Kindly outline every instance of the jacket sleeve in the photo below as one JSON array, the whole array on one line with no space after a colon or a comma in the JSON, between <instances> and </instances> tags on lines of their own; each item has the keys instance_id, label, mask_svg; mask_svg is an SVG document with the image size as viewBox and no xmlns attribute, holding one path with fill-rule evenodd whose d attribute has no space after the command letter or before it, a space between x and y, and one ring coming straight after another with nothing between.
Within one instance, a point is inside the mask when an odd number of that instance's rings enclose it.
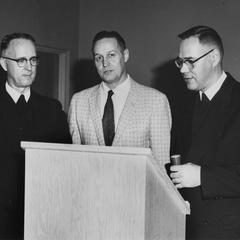
<instances>
[{"instance_id":1,"label":"jacket sleeve","mask_svg":"<svg viewBox=\"0 0 240 240\"><path fill-rule=\"evenodd\" d=\"M164 165L169 162L170 148L170 137L171 125L172 123L170 109L169 104L167 98L164 94L160 94L158 100L153 104L152 117L151 115L150 128L150 147L152 150L153 155L159 165Z\"/></svg>"},{"instance_id":2,"label":"jacket sleeve","mask_svg":"<svg viewBox=\"0 0 240 240\"><path fill-rule=\"evenodd\" d=\"M68 119L70 134L72 138L72 142L75 144L81 144L81 140L80 133L78 125L77 116L78 112L77 111L77 97L78 96L74 95L71 100L68 115Z\"/></svg>"}]
</instances>

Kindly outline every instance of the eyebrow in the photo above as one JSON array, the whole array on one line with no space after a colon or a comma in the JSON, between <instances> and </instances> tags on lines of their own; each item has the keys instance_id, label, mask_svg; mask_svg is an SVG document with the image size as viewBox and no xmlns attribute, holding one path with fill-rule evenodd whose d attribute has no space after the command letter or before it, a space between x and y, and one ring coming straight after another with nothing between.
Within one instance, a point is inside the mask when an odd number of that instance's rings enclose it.
<instances>
[{"instance_id":1,"label":"eyebrow","mask_svg":"<svg viewBox=\"0 0 240 240\"><path fill-rule=\"evenodd\" d=\"M112 52L116 53L118 51L116 50L111 50L106 53L108 54ZM100 53L94 53L94 56L99 55L104 56Z\"/></svg>"},{"instance_id":2,"label":"eyebrow","mask_svg":"<svg viewBox=\"0 0 240 240\"><path fill-rule=\"evenodd\" d=\"M196 58L192 57L183 57L185 58L178 57L185 60L191 60L197 58L195 57Z\"/></svg>"}]
</instances>

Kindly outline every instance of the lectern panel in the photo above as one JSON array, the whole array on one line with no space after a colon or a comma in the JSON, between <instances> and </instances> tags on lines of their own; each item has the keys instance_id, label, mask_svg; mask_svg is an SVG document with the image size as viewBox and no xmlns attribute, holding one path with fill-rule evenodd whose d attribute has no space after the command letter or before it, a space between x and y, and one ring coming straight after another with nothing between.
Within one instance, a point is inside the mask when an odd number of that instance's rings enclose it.
<instances>
[{"instance_id":1,"label":"lectern panel","mask_svg":"<svg viewBox=\"0 0 240 240\"><path fill-rule=\"evenodd\" d=\"M83 146L71 144L57 144L24 142L20 145L26 150L25 171L25 213L24 240L160 240L179 240L185 238L185 215L189 213L189 209L175 187L169 179L164 170L159 167L154 160L149 149L139 148L92 146Z\"/></svg>"},{"instance_id":2,"label":"lectern panel","mask_svg":"<svg viewBox=\"0 0 240 240\"><path fill-rule=\"evenodd\" d=\"M145 182L145 161L143 157L139 156L131 156L131 158L124 155L121 156L114 154L81 153L81 157L78 152L34 150L30 150L27 154L34 156L31 160L26 162L26 169L31 169L31 171L26 171L26 206L28 206L25 211L25 228L29 230L26 234L25 239L59 239L111 239L138 240L143 239L144 234Z\"/></svg>"}]
</instances>

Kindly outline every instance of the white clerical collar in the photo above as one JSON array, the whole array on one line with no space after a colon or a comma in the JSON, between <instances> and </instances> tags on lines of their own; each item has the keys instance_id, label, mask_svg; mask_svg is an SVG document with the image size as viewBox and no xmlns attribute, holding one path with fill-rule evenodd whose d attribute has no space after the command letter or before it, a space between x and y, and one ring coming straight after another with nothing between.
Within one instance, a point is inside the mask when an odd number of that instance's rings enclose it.
<instances>
[{"instance_id":1,"label":"white clerical collar","mask_svg":"<svg viewBox=\"0 0 240 240\"><path fill-rule=\"evenodd\" d=\"M7 81L6 80L5 87L7 92L11 97L16 104L18 100L21 95L23 94L25 98L25 99L27 103L30 97L30 87L26 88L23 93L21 93L17 91L9 85Z\"/></svg>"},{"instance_id":2,"label":"white clerical collar","mask_svg":"<svg viewBox=\"0 0 240 240\"><path fill-rule=\"evenodd\" d=\"M213 97L214 97L221 87L227 76L225 72L223 70L223 72L220 78L209 88L204 92L208 99L211 101ZM199 91L200 96L200 100L202 96L202 91Z\"/></svg>"}]
</instances>

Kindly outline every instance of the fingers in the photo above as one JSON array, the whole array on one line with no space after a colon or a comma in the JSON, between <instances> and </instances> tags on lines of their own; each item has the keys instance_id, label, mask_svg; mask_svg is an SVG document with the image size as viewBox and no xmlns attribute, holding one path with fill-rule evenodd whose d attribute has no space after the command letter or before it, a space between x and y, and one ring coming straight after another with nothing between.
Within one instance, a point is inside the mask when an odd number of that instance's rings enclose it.
<instances>
[{"instance_id":1,"label":"fingers","mask_svg":"<svg viewBox=\"0 0 240 240\"><path fill-rule=\"evenodd\" d=\"M180 189L183 188L182 184L180 182L179 184L175 184L176 188Z\"/></svg>"},{"instance_id":2,"label":"fingers","mask_svg":"<svg viewBox=\"0 0 240 240\"><path fill-rule=\"evenodd\" d=\"M172 172L176 172L180 170L181 169L181 165L172 165L170 168L170 169Z\"/></svg>"},{"instance_id":3,"label":"fingers","mask_svg":"<svg viewBox=\"0 0 240 240\"><path fill-rule=\"evenodd\" d=\"M181 178L176 178L172 179L173 184L178 188L178 189L183 188L183 179Z\"/></svg>"},{"instance_id":4,"label":"fingers","mask_svg":"<svg viewBox=\"0 0 240 240\"><path fill-rule=\"evenodd\" d=\"M172 179L172 181L174 184L178 184L182 182L182 179L180 178L176 178Z\"/></svg>"},{"instance_id":5,"label":"fingers","mask_svg":"<svg viewBox=\"0 0 240 240\"><path fill-rule=\"evenodd\" d=\"M183 187L182 184L182 175L180 169L181 171L181 167L177 166L171 166L170 171L171 169L171 173L170 176L174 185L179 189Z\"/></svg>"},{"instance_id":6,"label":"fingers","mask_svg":"<svg viewBox=\"0 0 240 240\"><path fill-rule=\"evenodd\" d=\"M181 173L179 172L172 172L170 175L171 178L173 179L181 177Z\"/></svg>"}]
</instances>

